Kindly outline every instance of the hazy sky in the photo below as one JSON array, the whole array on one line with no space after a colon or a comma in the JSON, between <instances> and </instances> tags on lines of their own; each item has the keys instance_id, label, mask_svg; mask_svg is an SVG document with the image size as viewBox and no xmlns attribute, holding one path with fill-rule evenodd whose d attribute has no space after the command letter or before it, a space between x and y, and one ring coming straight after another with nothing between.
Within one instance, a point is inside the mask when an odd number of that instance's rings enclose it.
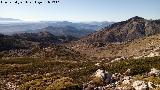
<instances>
[{"instance_id":1,"label":"hazy sky","mask_svg":"<svg viewBox=\"0 0 160 90\"><path fill-rule=\"evenodd\" d=\"M61 1L57 4L47 4L44 2L51 1L53 0L36 0L39 1L43 1L44 3L40 5L36 4L19 4L21 5L15 4L0 4L0 17L13 18L25 20L30 21L37 21L41 20L46 21L44 20L50 21L54 20L55 21L59 21L57 20L64 21L62 20L71 21L120 21L125 20L134 16L139 16L143 17L147 19L160 19L160 0L58 0ZM15 0L0 0L1 1L17 1ZM19 1L27 1L25 0L16 0ZM35 0L27 0L32 2Z\"/></svg>"}]
</instances>

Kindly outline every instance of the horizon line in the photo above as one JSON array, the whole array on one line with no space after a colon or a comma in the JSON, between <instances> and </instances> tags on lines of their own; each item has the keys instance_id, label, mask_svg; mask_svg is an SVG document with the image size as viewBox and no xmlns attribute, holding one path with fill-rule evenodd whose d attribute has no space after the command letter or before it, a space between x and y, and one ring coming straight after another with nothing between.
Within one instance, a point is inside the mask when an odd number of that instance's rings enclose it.
<instances>
[{"instance_id":1,"label":"horizon line","mask_svg":"<svg viewBox=\"0 0 160 90\"><path fill-rule=\"evenodd\" d=\"M79 23L77 22L81 23L80 22L84 23L97 22L118 22L125 21L131 18L135 17L135 16L128 18L128 19L116 21L112 20L70 20L72 19L68 20L52 20L44 19L40 20L26 19L15 18L3 17L0 16L0 19L12 19L10 20L5 20L7 21L4 20L0 21L1 22L73 22L77 23L75 22ZM143 19L150 20L159 20L160 18L155 18L153 19L149 18L145 18ZM137 16L140 17L142 16Z\"/></svg>"}]
</instances>

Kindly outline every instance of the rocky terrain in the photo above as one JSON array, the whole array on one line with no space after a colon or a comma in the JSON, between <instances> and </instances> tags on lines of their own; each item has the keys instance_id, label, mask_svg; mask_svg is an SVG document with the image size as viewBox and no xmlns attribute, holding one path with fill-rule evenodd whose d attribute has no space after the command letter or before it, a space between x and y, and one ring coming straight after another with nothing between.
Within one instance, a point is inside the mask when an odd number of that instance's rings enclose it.
<instances>
[{"instance_id":1,"label":"rocky terrain","mask_svg":"<svg viewBox=\"0 0 160 90\"><path fill-rule=\"evenodd\" d=\"M79 39L72 36L57 36L49 32L44 31L32 33L23 33L10 35L6 35L0 34L0 90L160 90L160 25L160 20L147 20L143 18L137 16L128 20L121 22L116 23L109 26L93 33Z\"/></svg>"},{"instance_id":2,"label":"rocky terrain","mask_svg":"<svg viewBox=\"0 0 160 90\"><path fill-rule=\"evenodd\" d=\"M0 73L1 77L0 82L0 88L3 90L3 89L8 90L34 90L32 89L41 90L159 90L160 88L160 68L159 66L160 62L160 58L158 57L153 57L155 58L150 58L131 60L118 61L110 63L108 63L104 61L91 61L83 58L83 59L78 61L68 60L67 59L63 60L60 58L56 59L52 58L18 58L14 58L6 59L2 58L0 61Z\"/></svg>"},{"instance_id":3,"label":"rocky terrain","mask_svg":"<svg viewBox=\"0 0 160 90\"><path fill-rule=\"evenodd\" d=\"M160 81L157 80L156 82L153 80L159 79L160 71L160 70L157 70L154 68L148 73L143 74L145 75L129 76L129 75L131 71L129 68L125 73L122 74L118 73L116 73L112 74L104 70L102 70L98 69L93 76L93 80L92 80L88 83L84 85L84 90L158 90L160 89L160 85L157 83L155 83Z\"/></svg>"}]
</instances>

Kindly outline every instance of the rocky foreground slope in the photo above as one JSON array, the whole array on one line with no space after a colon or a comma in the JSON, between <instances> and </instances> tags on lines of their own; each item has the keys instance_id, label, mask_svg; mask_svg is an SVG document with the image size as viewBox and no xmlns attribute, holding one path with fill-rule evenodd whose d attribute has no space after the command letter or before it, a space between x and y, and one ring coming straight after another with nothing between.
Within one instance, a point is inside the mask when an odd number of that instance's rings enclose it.
<instances>
[{"instance_id":1,"label":"rocky foreground slope","mask_svg":"<svg viewBox=\"0 0 160 90\"><path fill-rule=\"evenodd\" d=\"M130 74L131 70L129 69L125 72L123 74L117 73L112 74L106 71L107 70L102 70L98 69L92 77L94 78L88 83L84 85L83 89L86 90L159 90L160 88L160 84L156 84L155 81L153 84L153 81L157 78L159 78L160 74L160 70L156 70L154 67L149 73L145 73L144 75L130 76Z\"/></svg>"},{"instance_id":2,"label":"rocky foreground slope","mask_svg":"<svg viewBox=\"0 0 160 90\"><path fill-rule=\"evenodd\" d=\"M132 60L116 61L117 62L108 63L104 61L99 62L95 61L85 61L85 59L82 61L76 61L66 60L64 61L59 59L59 60L54 59L26 58L2 59L0 61L0 89L5 90L34 90L32 89L41 90L159 90L160 88L160 57L155 57L153 58L149 58Z\"/></svg>"}]
</instances>

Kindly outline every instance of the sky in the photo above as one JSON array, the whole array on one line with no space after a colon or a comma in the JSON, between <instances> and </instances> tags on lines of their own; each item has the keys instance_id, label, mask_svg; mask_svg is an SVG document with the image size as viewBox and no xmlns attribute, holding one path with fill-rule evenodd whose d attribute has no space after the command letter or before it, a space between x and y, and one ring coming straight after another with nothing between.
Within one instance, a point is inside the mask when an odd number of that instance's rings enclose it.
<instances>
[{"instance_id":1,"label":"sky","mask_svg":"<svg viewBox=\"0 0 160 90\"><path fill-rule=\"evenodd\" d=\"M40 4L31 3L33 4L17 4L13 3L9 4L0 3L0 17L7 18L12 18L19 19L27 21L70 21L81 22L100 21L122 21L130 18L135 16L139 16L148 19L160 19L160 0L59 0L60 2L56 4L48 4L45 2L50 1L54 1L52 0L37 0L38 1L42 1L43 3L39 5ZM15 0L0 0L1 1L13 2L17 1ZM25 2L26 0L17 0L19 3L20 1ZM33 2L36 0L27 0L27 1L31 1Z\"/></svg>"}]
</instances>

